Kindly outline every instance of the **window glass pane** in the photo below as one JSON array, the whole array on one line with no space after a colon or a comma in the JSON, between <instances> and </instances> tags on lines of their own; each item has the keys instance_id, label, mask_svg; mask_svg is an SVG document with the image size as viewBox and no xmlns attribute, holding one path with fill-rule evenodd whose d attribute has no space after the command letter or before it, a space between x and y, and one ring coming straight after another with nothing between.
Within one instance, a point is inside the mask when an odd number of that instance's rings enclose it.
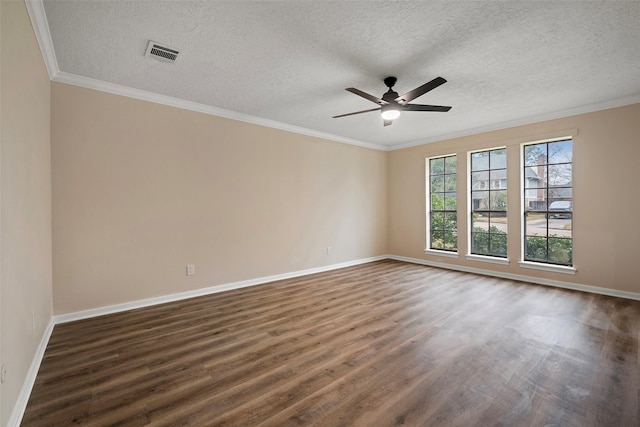
<instances>
[{"instance_id":1,"label":"window glass pane","mask_svg":"<svg viewBox=\"0 0 640 427\"><path fill-rule=\"evenodd\" d=\"M572 164L560 164L558 165L552 165L548 166L548 172L549 186L571 186L572 178Z\"/></svg>"},{"instance_id":2,"label":"window glass pane","mask_svg":"<svg viewBox=\"0 0 640 427\"><path fill-rule=\"evenodd\" d=\"M471 252L475 254L487 254L489 249L488 247L489 235L488 233L472 232L471 237Z\"/></svg>"},{"instance_id":3,"label":"window glass pane","mask_svg":"<svg viewBox=\"0 0 640 427\"><path fill-rule=\"evenodd\" d=\"M524 158L525 166L530 166L542 164L547 164L547 144L543 143L544 144L538 144L528 145L524 147Z\"/></svg>"},{"instance_id":4,"label":"window glass pane","mask_svg":"<svg viewBox=\"0 0 640 427\"><path fill-rule=\"evenodd\" d=\"M453 251L457 250L457 232L444 232L444 249L450 250L454 250Z\"/></svg>"},{"instance_id":5,"label":"window glass pane","mask_svg":"<svg viewBox=\"0 0 640 427\"><path fill-rule=\"evenodd\" d=\"M457 228L457 213L455 212L446 212L444 215L444 229L446 230L455 231Z\"/></svg>"},{"instance_id":6,"label":"window glass pane","mask_svg":"<svg viewBox=\"0 0 640 427\"><path fill-rule=\"evenodd\" d=\"M506 169L499 169L497 170L491 170L489 178L490 182L490 189L497 189L506 188Z\"/></svg>"},{"instance_id":7,"label":"window glass pane","mask_svg":"<svg viewBox=\"0 0 640 427\"><path fill-rule=\"evenodd\" d=\"M525 246L525 259L529 260L542 261L547 261L547 239L543 237L526 237Z\"/></svg>"},{"instance_id":8,"label":"window glass pane","mask_svg":"<svg viewBox=\"0 0 640 427\"><path fill-rule=\"evenodd\" d=\"M507 207L507 190L497 190L495 191L491 191L490 196L490 208L493 212L495 210L502 211L506 211Z\"/></svg>"},{"instance_id":9,"label":"window glass pane","mask_svg":"<svg viewBox=\"0 0 640 427\"><path fill-rule=\"evenodd\" d=\"M551 238L551 236L548 240L549 249L548 247L548 261L552 263L567 265L572 265L572 240L567 238Z\"/></svg>"},{"instance_id":10,"label":"window glass pane","mask_svg":"<svg viewBox=\"0 0 640 427\"><path fill-rule=\"evenodd\" d=\"M457 160L456 156L449 156L445 158L445 172L447 173L451 173L455 174L457 171Z\"/></svg>"},{"instance_id":11,"label":"window glass pane","mask_svg":"<svg viewBox=\"0 0 640 427\"><path fill-rule=\"evenodd\" d=\"M545 182L546 178L546 166L537 166L533 167L526 167L524 172L525 176L525 188L542 188L546 186Z\"/></svg>"},{"instance_id":12,"label":"window glass pane","mask_svg":"<svg viewBox=\"0 0 640 427\"><path fill-rule=\"evenodd\" d=\"M447 191L451 192L451 191L455 192L457 188L457 176L454 174L448 174L444 176L444 185L445 191Z\"/></svg>"},{"instance_id":13,"label":"window glass pane","mask_svg":"<svg viewBox=\"0 0 640 427\"><path fill-rule=\"evenodd\" d=\"M488 188L489 176L489 172L484 171L482 172L473 172L471 175L471 186L472 190L479 190Z\"/></svg>"},{"instance_id":14,"label":"window glass pane","mask_svg":"<svg viewBox=\"0 0 640 427\"><path fill-rule=\"evenodd\" d=\"M436 159L431 159L430 162L430 174L432 175L436 175L443 174L444 172L444 158L438 158Z\"/></svg>"},{"instance_id":15,"label":"window glass pane","mask_svg":"<svg viewBox=\"0 0 640 427\"><path fill-rule=\"evenodd\" d=\"M490 243L489 248L491 255L498 256L506 256L507 252L507 235L504 233L491 233L489 243Z\"/></svg>"},{"instance_id":16,"label":"window glass pane","mask_svg":"<svg viewBox=\"0 0 640 427\"><path fill-rule=\"evenodd\" d=\"M495 169L506 168L506 149L498 149L490 151L490 165L491 169Z\"/></svg>"},{"instance_id":17,"label":"window glass pane","mask_svg":"<svg viewBox=\"0 0 640 427\"><path fill-rule=\"evenodd\" d=\"M507 233L507 219L506 212L490 212L490 217L491 233Z\"/></svg>"},{"instance_id":18,"label":"window glass pane","mask_svg":"<svg viewBox=\"0 0 640 427\"><path fill-rule=\"evenodd\" d=\"M489 210L489 191L473 191L472 194L472 210Z\"/></svg>"},{"instance_id":19,"label":"window glass pane","mask_svg":"<svg viewBox=\"0 0 640 427\"><path fill-rule=\"evenodd\" d=\"M548 144L548 164L565 163L572 163L572 140L566 140L562 141L553 142Z\"/></svg>"},{"instance_id":20,"label":"window glass pane","mask_svg":"<svg viewBox=\"0 0 640 427\"><path fill-rule=\"evenodd\" d=\"M435 176L431 176L430 191L433 192L444 192L444 176L442 175L437 175Z\"/></svg>"},{"instance_id":21,"label":"window glass pane","mask_svg":"<svg viewBox=\"0 0 640 427\"><path fill-rule=\"evenodd\" d=\"M489 152L483 151L484 152L471 153L471 170L476 171L489 170Z\"/></svg>"},{"instance_id":22,"label":"window glass pane","mask_svg":"<svg viewBox=\"0 0 640 427\"><path fill-rule=\"evenodd\" d=\"M443 230L444 228L444 212L432 212L431 215L431 228L435 230Z\"/></svg>"},{"instance_id":23,"label":"window glass pane","mask_svg":"<svg viewBox=\"0 0 640 427\"><path fill-rule=\"evenodd\" d=\"M441 210L446 210L448 209L447 205L451 205L451 201L445 199L445 193L439 193L434 195L437 196L434 200L435 204L434 209Z\"/></svg>"},{"instance_id":24,"label":"window glass pane","mask_svg":"<svg viewBox=\"0 0 640 427\"><path fill-rule=\"evenodd\" d=\"M555 201L566 201L570 202L570 209L572 209L572 187L563 187L561 188L551 188L548 190L548 194L549 206Z\"/></svg>"},{"instance_id":25,"label":"window glass pane","mask_svg":"<svg viewBox=\"0 0 640 427\"><path fill-rule=\"evenodd\" d=\"M489 228L489 216L486 214L474 213L476 214L472 214L472 231L477 232L488 232Z\"/></svg>"},{"instance_id":26,"label":"window glass pane","mask_svg":"<svg viewBox=\"0 0 640 427\"><path fill-rule=\"evenodd\" d=\"M431 202L430 211L440 210L443 209L444 203L443 195L441 194L431 194Z\"/></svg>"},{"instance_id":27,"label":"window glass pane","mask_svg":"<svg viewBox=\"0 0 640 427\"><path fill-rule=\"evenodd\" d=\"M547 190L543 189L532 189L528 190L525 190L525 211L546 211L547 207Z\"/></svg>"},{"instance_id":28,"label":"window glass pane","mask_svg":"<svg viewBox=\"0 0 640 427\"><path fill-rule=\"evenodd\" d=\"M431 248L438 249L444 249L444 231L440 230L432 230L431 233Z\"/></svg>"},{"instance_id":29,"label":"window glass pane","mask_svg":"<svg viewBox=\"0 0 640 427\"><path fill-rule=\"evenodd\" d=\"M549 222L548 220L549 236L553 237L572 238L572 221L571 214L555 214L549 213Z\"/></svg>"},{"instance_id":30,"label":"window glass pane","mask_svg":"<svg viewBox=\"0 0 640 427\"><path fill-rule=\"evenodd\" d=\"M445 194L445 198L444 209L447 210L456 210L457 208L456 192L449 192Z\"/></svg>"},{"instance_id":31,"label":"window glass pane","mask_svg":"<svg viewBox=\"0 0 640 427\"><path fill-rule=\"evenodd\" d=\"M531 212L526 215L525 228L525 234L528 236L540 236L546 238L547 236L547 220L544 213L531 213Z\"/></svg>"}]
</instances>

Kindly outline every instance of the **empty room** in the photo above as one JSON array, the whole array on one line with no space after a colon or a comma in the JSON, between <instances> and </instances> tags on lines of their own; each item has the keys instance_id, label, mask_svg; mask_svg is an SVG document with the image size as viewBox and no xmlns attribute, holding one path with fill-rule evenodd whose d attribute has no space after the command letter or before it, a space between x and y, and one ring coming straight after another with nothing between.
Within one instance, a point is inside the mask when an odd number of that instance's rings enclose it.
<instances>
[{"instance_id":1,"label":"empty room","mask_svg":"<svg viewBox=\"0 0 640 427\"><path fill-rule=\"evenodd\" d=\"M215 1L1 0L0 5L0 426L640 426L640 189L640 1Z\"/></svg>"}]
</instances>

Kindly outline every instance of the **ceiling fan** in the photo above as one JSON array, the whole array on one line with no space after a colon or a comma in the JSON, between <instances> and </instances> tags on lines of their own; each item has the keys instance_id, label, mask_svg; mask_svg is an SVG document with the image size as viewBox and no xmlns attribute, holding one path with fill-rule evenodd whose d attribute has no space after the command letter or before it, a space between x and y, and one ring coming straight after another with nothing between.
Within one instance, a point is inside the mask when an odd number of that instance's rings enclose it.
<instances>
[{"instance_id":1,"label":"ceiling fan","mask_svg":"<svg viewBox=\"0 0 640 427\"><path fill-rule=\"evenodd\" d=\"M355 88L346 88L346 90L373 102L380 105L380 107L341 115L333 116L333 118L338 118L358 114L380 110L384 125L385 126L391 125L394 119L399 117L401 111L423 111L446 112L453 108L449 106L440 106L417 104L409 104L409 102L438 87L446 82L444 78L438 77L412 90L401 96L392 89L398 79L390 76L384 79L384 83L390 89L380 98L370 95Z\"/></svg>"}]
</instances>

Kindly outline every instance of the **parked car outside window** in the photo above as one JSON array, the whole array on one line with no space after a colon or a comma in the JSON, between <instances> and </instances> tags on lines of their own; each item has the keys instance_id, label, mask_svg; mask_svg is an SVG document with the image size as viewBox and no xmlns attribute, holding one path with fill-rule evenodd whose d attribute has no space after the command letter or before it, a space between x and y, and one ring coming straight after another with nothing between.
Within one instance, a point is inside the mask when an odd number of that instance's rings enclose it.
<instances>
[{"instance_id":1,"label":"parked car outside window","mask_svg":"<svg viewBox=\"0 0 640 427\"><path fill-rule=\"evenodd\" d=\"M571 218L572 208L572 201L553 201L549 206L547 218Z\"/></svg>"}]
</instances>

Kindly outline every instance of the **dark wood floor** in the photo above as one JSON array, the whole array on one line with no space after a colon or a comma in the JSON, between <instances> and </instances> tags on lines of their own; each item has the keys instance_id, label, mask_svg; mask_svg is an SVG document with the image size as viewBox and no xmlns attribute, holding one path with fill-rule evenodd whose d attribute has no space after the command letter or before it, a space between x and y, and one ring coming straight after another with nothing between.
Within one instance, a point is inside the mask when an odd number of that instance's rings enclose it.
<instances>
[{"instance_id":1,"label":"dark wood floor","mask_svg":"<svg viewBox=\"0 0 640 427\"><path fill-rule=\"evenodd\" d=\"M195 426L396 426L639 426L639 362L640 302L545 287L387 260L319 274L56 326L49 342L22 424L26 426L114 425Z\"/></svg>"}]
</instances>

